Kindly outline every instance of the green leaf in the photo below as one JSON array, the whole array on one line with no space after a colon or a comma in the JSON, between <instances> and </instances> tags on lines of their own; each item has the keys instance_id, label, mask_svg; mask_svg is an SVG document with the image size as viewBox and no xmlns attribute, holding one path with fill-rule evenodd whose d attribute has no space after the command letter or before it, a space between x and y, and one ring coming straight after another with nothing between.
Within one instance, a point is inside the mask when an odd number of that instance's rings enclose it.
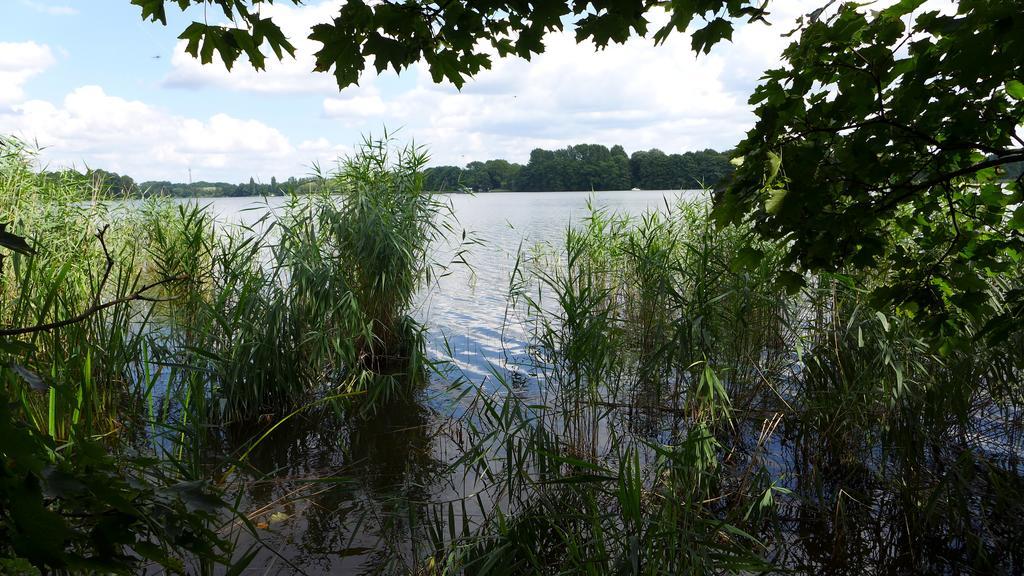
<instances>
[{"instance_id":1,"label":"green leaf","mask_svg":"<svg viewBox=\"0 0 1024 576\"><path fill-rule=\"evenodd\" d=\"M888 318L880 311L876 311L876 316L881 324L885 332L889 332L890 328L890 323L889 325Z\"/></svg>"},{"instance_id":2,"label":"green leaf","mask_svg":"<svg viewBox=\"0 0 1024 576\"><path fill-rule=\"evenodd\" d=\"M778 214L781 208L782 203L787 195L787 188L772 188L769 192L769 196L765 203L765 211L773 215Z\"/></svg>"},{"instance_id":3,"label":"green leaf","mask_svg":"<svg viewBox=\"0 0 1024 576\"><path fill-rule=\"evenodd\" d=\"M1011 228L1018 230L1024 230L1024 206L1018 206L1014 211L1008 223Z\"/></svg>"},{"instance_id":4,"label":"green leaf","mask_svg":"<svg viewBox=\"0 0 1024 576\"><path fill-rule=\"evenodd\" d=\"M1004 87L1007 93L1016 100L1020 101L1024 100L1024 83L1017 80L1007 80Z\"/></svg>"},{"instance_id":5,"label":"green leaf","mask_svg":"<svg viewBox=\"0 0 1024 576\"><path fill-rule=\"evenodd\" d=\"M734 272L738 272L755 267L760 263L764 256L764 252L758 249L748 246L744 246L736 253L731 262L731 268Z\"/></svg>"},{"instance_id":6,"label":"green leaf","mask_svg":"<svg viewBox=\"0 0 1024 576\"><path fill-rule=\"evenodd\" d=\"M768 176L766 180L766 184L769 185L775 181L781 168L781 156L773 152L768 151L769 169Z\"/></svg>"},{"instance_id":7,"label":"green leaf","mask_svg":"<svg viewBox=\"0 0 1024 576\"><path fill-rule=\"evenodd\" d=\"M698 52L709 53L714 45L723 39L730 40L733 30L732 24L726 19L720 17L711 21L704 27L693 32L691 44L693 51Z\"/></svg>"},{"instance_id":8,"label":"green leaf","mask_svg":"<svg viewBox=\"0 0 1024 576\"><path fill-rule=\"evenodd\" d=\"M912 12L922 5L926 0L900 0L898 3L882 11L882 15L893 18L897 18L903 16Z\"/></svg>"}]
</instances>

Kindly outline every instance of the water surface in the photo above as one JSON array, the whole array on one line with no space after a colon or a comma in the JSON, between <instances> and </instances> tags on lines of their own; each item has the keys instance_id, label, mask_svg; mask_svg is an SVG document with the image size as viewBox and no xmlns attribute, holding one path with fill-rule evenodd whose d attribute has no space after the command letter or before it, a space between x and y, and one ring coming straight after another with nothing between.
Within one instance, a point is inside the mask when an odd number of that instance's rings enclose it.
<instances>
[{"instance_id":1,"label":"water surface","mask_svg":"<svg viewBox=\"0 0 1024 576\"><path fill-rule=\"evenodd\" d=\"M443 409L449 383L435 377L419 400L388 408L386 413L351 426L298 419L280 428L248 457L253 466L243 508L259 528L264 541L273 551L263 551L247 573L367 574L390 570L404 572L411 559L423 556L411 534L430 505L458 500L477 486L475 477L448 474L447 464L458 456L457 443ZM473 243L465 264L450 265L422 295L414 313L428 328L428 351L433 359L451 361L465 378L485 383L492 366L502 367L521 358L526 346L521 332L506 320L509 283L519 252L539 246L558 251L568 226L582 222L592 207L633 215L661 208L681 197L699 197L698 191L617 191L613 192L499 193L448 196L459 224ZM250 223L281 206L284 198L203 198L222 221ZM437 249L437 260L448 263L461 238ZM475 503L465 513L473 516ZM242 430L238 442L248 438Z\"/></svg>"}]
</instances>

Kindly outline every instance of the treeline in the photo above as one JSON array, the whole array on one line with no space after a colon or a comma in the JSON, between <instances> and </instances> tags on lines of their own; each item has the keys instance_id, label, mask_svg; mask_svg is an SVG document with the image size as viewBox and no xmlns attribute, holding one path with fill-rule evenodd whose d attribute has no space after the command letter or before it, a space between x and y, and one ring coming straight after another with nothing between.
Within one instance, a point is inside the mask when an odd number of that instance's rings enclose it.
<instances>
[{"instance_id":1,"label":"treeline","mask_svg":"<svg viewBox=\"0 0 1024 576\"><path fill-rule=\"evenodd\" d=\"M92 188L118 198L139 198L147 196L193 197L281 196L293 190L300 193L308 192L314 184L315 179L311 177L301 178L292 177L280 183L274 176L269 183L256 182L254 178L250 178L248 183L231 184L233 183L200 181L189 183L173 183L169 181L147 181L138 183L130 176L98 169L90 169L84 173L73 170L66 170L44 173L45 177L54 181L69 180L86 180Z\"/></svg>"},{"instance_id":2,"label":"treeline","mask_svg":"<svg viewBox=\"0 0 1024 576\"><path fill-rule=\"evenodd\" d=\"M516 191L623 190L635 188L652 190L667 189L694 189L703 186L713 186L733 170L728 153L708 149L703 151L678 154L667 154L660 150L636 151L630 157L620 144L609 148L603 145L581 144L555 150L534 149L526 166L502 160L469 163L463 168L452 166L440 166L427 169L425 173L426 187L431 190L444 191L470 190L480 192L501 190Z\"/></svg>"},{"instance_id":3,"label":"treeline","mask_svg":"<svg viewBox=\"0 0 1024 576\"><path fill-rule=\"evenodd\" d=\"M314 186L315 179L310 177L304 178L291 177L282 182L278 182L276 178L272 177L270 183L260 183L251 178L248 183L233 184L221 182L210 182L202 181L191 183L174 183L167 181L149 181L141 183L138 187L140 193L147 195L163 195L177 197L202 197L206 196L229 197L262 196L281 196L292 191L300 193L307 193Z\"/></svg>"},{"instance_id":4,"label":"treeline","mask_svg":"<svg viewBox=\"0 0 1024 576\"><path fill-rule=\"evenodd\" d=\"M690 189L714 185L733 171L727 153L710 150L677 154L667 154L657 149L638 151L629 156L621 145L609 147L593 144L579 144L556 150L534 149L526 166L501 159L469 162L465 167L439 166L425 169L425 186L428 190L448 192L471 191L554 191L625 190L636 188L649 190ZM292 191L307 193L314 186L315 178L289 178L281 183L274 177L266 184L251 178L246 183L208 182L175 183L168 181L153 181L137 182L130 176L95 168L84 173L71 170L45 173L48 178L87 178L92 186L115 197L134 198L156 195L176 197L217 197L280 196Z\"/></svg>"}]
</instances>

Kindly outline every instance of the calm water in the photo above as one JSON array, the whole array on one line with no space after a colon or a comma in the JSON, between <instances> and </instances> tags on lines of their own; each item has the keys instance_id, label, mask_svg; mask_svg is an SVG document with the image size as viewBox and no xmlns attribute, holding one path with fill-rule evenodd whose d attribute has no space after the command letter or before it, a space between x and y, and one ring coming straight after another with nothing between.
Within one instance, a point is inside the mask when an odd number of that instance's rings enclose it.
<instances>
[{"instance_id":1,"label":"calm water","mask_svg":"<svg viewBox=\"0 0 1024 576\"><path fill-rule=\"evenodd\" d=\"M489 488L468 467L455 465L462 455L465 407L473 395L462 397L450 378L434 376L418 397L395 403L366 418L303 415L289 420L249 453L245 468L231 485L240 495L237 507L256 526L259 543L246 531L235 529L241 554L254 544L260 552L245 574L406 574L431 551L424 542L427 526L439 524L446 533L450 514L459 530L465 521L475 529L483 511L506 503L488 501ZM486 391L499 391L491 374L507 376L530 372L525 337L508 305L509 283L519 254L540 246L547 252L559 252L568 226L582 223L593 206L632 215L659 209L681 197L698 198L701 192L620 192L594 193L511 193L449 196L460 225L474 242L465 265L454 265L421 295L413 313L427 326L428 352L436 360L443 360ZM842 446L829 450L818 445L817 420L784 422L764 450L765 466L794 494L775 503L783 535L769 552L780 565L797 567L805 573L861 574L909 572L934 560L939 573L955 573L964 544L954 530L929 531L910 539L908 518L920 521L917 505L906 497L919 488L897 491L883 477L885 443L869 444L880 456L861 463L847 458ZM222 221L252 222L281 206L283 198L205 199ZM1007 526L1007 542L1019 543L1020 523L993 516L983 503L992 500L999 491L975 481L967 519ZM633 420L608 419L602 426L630 426L630 433L655 439L660 423L640 414ZM225 430L221 455L235 453L262 430L252 426L242 430ZM513 377L514 393L533 400L545 383L529 376L522 387ZM756 442L762 424L755 409L739 435ZM991 446L994 452L1013 455L1013 470L1022 451L1015 436L1010 446ZM942 468L951 457L934 453L918 465ZM444 263L458 247L456 242L437 248L436 257ZM994 552L1006 547L1013 559L1019 546L990 545ZM937 513L956 520L959 511ZM1017 563L1008 573L1024 573Z\"/></svg>"},{"instance_id":2,"label":"calm water","mask_svg":"<svg viewBox=\"0 0 1024 576\"><path fill-rule=\"evenodd\" d=\"M446 383L435 377L421 398L352 426L297 419L280 428L250 456L251 471L242 508L260 529L261 538L273 551L262 551L248 573L368 574L391 570L406 571L404 562L423 555L410 535L435 503L457 500L478 487L475 478L447 472L447 464L459 454L445 410ZM566 228L589 214L588 203L622 213L635 214L657 209L682 196L698 197L699 192L620 191L591 193L500 193L450 196L460 226L476 241L466 259L470 266L454 265L423 294L414 314L428 325L428 347L432 358L452 361L466 377L484 383L491 366L501 367L525 353L522 335L506 321L508 286L519 250L541 245L559 250ZM220 198L207 200L222 220L251 222L280 205L283 199ZM455 246L440 247L437 258L447 262ZM247 439L252 430L240 432L238 442Z\"/></svg>"},{"instance_id":3,"label":"calm water","mask_svg":"<svg viewBox=\"0 0 1024 576\"><path fill-rule=\"evenodd\" d=\"M603 192L515 193L490 193L473 196L460 194L449 195L460 227L466 230L468 237L476 240L466 258L468 265L451 264L422 297L414 314L428 325L430 353L433 357L454 360L468 377L485 378L489 363L502 363L507 355L521 354L523 342L514 331L502 332L505 325L507 297L510 278L520 249L527 251L539 245L558 249L563 241L567 227L589 215L588 204L624 214L638 215L646 211L664 209L666 201L671 202L681 197L699 197L701 191L609 191ZM230 222L252 222L283 203L283 198L214 198L204 200L221 219ZM441 264L449 264L459 238L450 245L439 248L437 259Z\"/></svg>"}]
</instances>

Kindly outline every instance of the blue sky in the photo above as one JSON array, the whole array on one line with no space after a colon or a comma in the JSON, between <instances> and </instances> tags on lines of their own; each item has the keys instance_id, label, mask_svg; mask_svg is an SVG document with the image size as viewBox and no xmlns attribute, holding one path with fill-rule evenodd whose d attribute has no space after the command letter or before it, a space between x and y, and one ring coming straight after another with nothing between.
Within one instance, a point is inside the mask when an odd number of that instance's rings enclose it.
<instances>
[{"instance_id":1,"label":"blue sky","mask_svg":"<svg viewBox=\"0 0 1024 576\"><path fill-rule=\"evenodd\" d=\"M399 76L366 74L358 86L339 92L330 75L311 73L314 44L305 39L310 27L335 15L341 0L308 0L303 7L275 4L270 13L300 50L296 58L272 63L259 74L243 63L229 74L220 64L203 66L184 53L176 35L203 12L171 13L168 27L141 20L139 9L125 0L0 0L0 131L40 143L44 164L98 167L128 174L138 179L199 180L262 180L307 174L314 161L326 166L369 132L400 128L400 137L428 146L435 164L457 164L500 157L523 163L534 147L552 148L583 142L624 145L628 151L657 147L670 152L733 146L754 121L746 100L764 69L775 66L794 17L816 4L810 0L779 1L772 26L746 25L710 55L697 57L689 50L689 37L681 33L660 47L642 38L597 53L591 45L577 45L569 32L548 37L548 52L532 61L503 60L458 91L449 85L437 85L417 66Z\"/></svg>"}]
</instances>

